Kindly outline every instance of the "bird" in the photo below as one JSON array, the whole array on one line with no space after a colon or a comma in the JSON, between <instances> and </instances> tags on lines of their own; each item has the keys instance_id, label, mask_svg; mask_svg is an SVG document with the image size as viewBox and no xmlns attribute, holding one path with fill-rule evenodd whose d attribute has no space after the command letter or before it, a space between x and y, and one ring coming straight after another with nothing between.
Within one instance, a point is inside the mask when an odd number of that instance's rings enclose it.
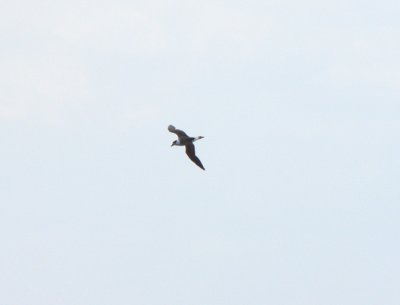
<instances>
[{"instance_id":1,"label":"bird","mask_svg":"<svg viewBox=\"0 0 400 305\"><path fill-rule=\"evenodd\" d=\"M173 141L171 147L176 146L185 146L187 155L190 159L192 161L199 167L204 170L206 170L205 169L200 160L195 154L195 147L193 143L194 142L203 138L205 138L203 136L193 137L189 137L184 131L177 129L172 125L168 125L168 129L171 133L175 133L178 137L178 140Z\"/></svg>"}]
</instances>

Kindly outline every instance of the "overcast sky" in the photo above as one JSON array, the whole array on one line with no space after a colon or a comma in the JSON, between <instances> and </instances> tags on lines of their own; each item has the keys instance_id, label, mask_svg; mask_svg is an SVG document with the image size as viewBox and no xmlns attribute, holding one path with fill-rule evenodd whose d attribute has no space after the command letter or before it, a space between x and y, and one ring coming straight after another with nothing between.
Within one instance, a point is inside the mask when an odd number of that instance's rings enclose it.
<instances>
[{"instance_id":1,"label":"overcast sky","mask_svg":"<svg viewBox=\"0 0 400 305\"><path fill-rule=\"evenodd\" d=\"M400 305L400 160L400 34L400 1L344 0L330 1L310 0L182 1L174 0L112 1L2 0L0 12L0 305L345 305ZM206 171L202 171L187 158L182 147L169 147L175 136L166 130L170 123L192 135L206 137L195 144Z\"/></svg>"}]
</instances>

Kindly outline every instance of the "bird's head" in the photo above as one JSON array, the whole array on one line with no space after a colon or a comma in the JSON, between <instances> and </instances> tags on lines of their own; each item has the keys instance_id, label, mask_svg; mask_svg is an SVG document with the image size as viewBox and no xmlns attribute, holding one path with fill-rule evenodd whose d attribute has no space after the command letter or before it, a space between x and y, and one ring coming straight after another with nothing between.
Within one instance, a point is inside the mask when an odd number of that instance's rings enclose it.
<instances>
[{"instance_id":1,"label":"bird's head","mask_svg":"<svg viewBox=\"0 0 400 305\"><path fill-rule=\"evenodd\" d=\"M176 140L172 142L171 147L175 146L176 144L177 146L177 140Z\"/></svg>"}]
</instances>

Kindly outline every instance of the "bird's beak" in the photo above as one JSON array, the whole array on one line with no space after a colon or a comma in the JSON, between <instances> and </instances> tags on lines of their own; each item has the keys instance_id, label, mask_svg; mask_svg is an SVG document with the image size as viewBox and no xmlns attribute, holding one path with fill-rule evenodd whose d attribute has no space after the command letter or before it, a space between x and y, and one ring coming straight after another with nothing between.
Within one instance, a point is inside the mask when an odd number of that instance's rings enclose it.
<instances>
[{"instance_id":1,"label":"bird's beak","mask_svg":"<svg viewBox=\"0 0 400 305\"><path fill-rule=\"evenodd\" d=\"M172 143L171 146L172 147L176 144Z\"/></svg>"}]
</instances>

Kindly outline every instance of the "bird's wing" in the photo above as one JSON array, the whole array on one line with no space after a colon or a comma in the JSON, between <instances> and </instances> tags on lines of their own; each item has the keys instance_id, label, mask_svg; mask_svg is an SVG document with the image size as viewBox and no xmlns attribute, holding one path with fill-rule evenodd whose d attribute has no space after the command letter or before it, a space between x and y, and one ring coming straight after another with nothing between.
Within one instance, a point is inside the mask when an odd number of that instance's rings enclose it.
<instances>
[{"instance_id":1,"label":"bird's wing","mask_svg":"<svg viewBox=\"0 0 400 305\"><path fill-rule=\"evenodd\" d=\"M206 170L205 169L202 164L200 160L195 154L195 145L194 147L193 143L190 143L186 144L186 153L191 160L198 166L204 170Z\"/></svg>"},{"instance_id":2,"label":"bird's wing","mask_svg":"<svg viewBox=\"0 0 400 305\"><path fill-rule=\"evenodd\" d=\"M178 137L180 139L188 137L186 133L181 130L177 129L172 125L169 125L168 128L169 131L176 134Z\"/></svg>"}]
</instances>

